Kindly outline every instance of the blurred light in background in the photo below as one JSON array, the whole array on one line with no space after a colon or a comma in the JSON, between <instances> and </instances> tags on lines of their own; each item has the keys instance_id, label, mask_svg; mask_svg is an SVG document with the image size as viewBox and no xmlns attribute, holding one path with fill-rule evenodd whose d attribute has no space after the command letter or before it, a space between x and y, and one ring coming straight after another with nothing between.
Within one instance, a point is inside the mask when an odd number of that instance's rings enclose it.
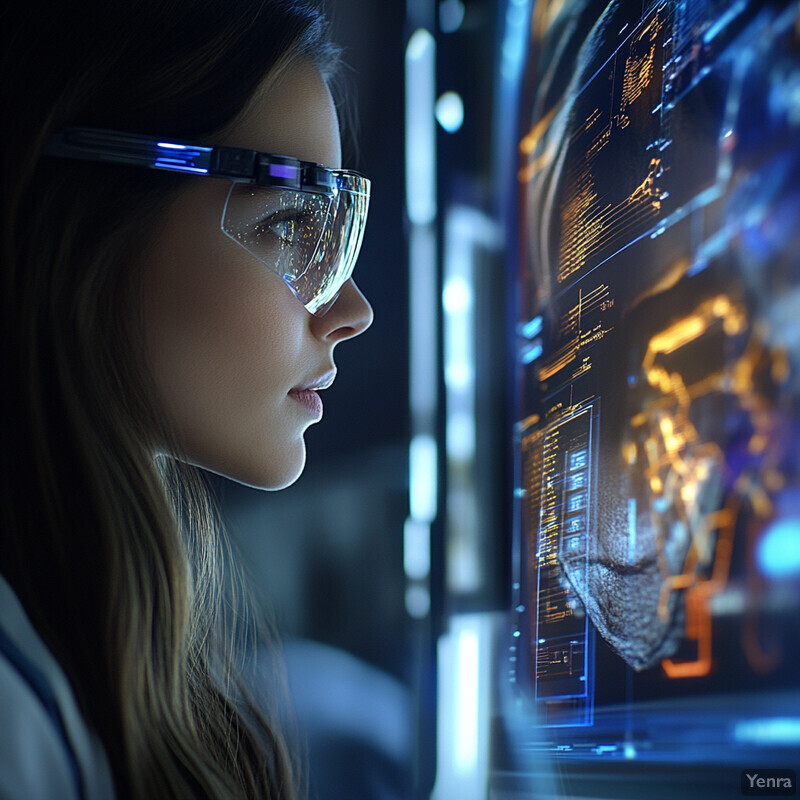
<instances>
[{"instance_id":1,"label":"blurred light in background","mask_svg":"<svg viewBox=\"0 0 800 800\"><path fill-rule=\"evenodd\" d=\"M540 358L543 352L543 346L541 340L536 340L533 343L523 346L520 356L521 363L525 365L531 364L539 358Z\"/></svg>"},{"instance_id":2,"label":"blurred light in background","mask_svg":"<svg viewBox=\"0 0 800 800\"><path fill-rule=\"evenodd\" d=\"M409 499L410 515L404 526L404 567L406 576L409 581L405 597L406 609L410 616L418 619L428 615L430 608L430 527L437 513L438 477L438 448L434 436L426 434L417 434L412 438L409 453Z\"/></svg>"},{"instance_id":3,"label":"blurred light in background","mask_svg":"<svg viewBox=\"0 0 800 800\"><path fill-rule=\"evenodd\" d=\"M423 619L430 612L430 563L431 525L438 513L438 448L436 438L438 395L437 248L435 224L437 213L436 184L436 130L435 109L436 87L436 47L433 35L424 28L419 28L409 37L405 58L406 108L406 209L409 222L409 391L411 438L409 453L409 516L404 525L404 565L407 582L405 597L406 610L412 618Z\"/></svg>"},{"instance_id":4,"label":"blurred light in background","mask_svg":"<svg viewBox=\"0 0 800 800\"><path fill-rule=\"evenodd\" d=\"M466 276L457 274L447 277L442 296L446 319L445 364L445 381L449 389L458 392L469 391L473 386L475 374L474 349L472 345L472 337L475 333L471 330L473 289Z\"/></svg>"},{"instance_id":5,"label":"blurred light in background","mask_svg":"<svg viewBox=\"0 0 800 800\"><path fill-rule=\"evenodd\" d=\"M502 53L501 74L506 79L516 79L521 70L525 54L525 50L528 34L527 24L529 19L528 0L512 0L508 5L506 16L506 24L502 47Z\"/></svg>"},{"instance_id":6,"label":"blurred light in background","mask_svg":"<svg viewBox=\"0 0 800 800\"><path fill-rule=\"evenodd\" d=\"M786 717L770 718L743 720L735 724L734 737L737 741L764 746L786 746L800 743L800 718Z\"/></svg>"},{"instance_id":7,"label":"blurred light in background","mask_svg":"<svg viewBox=\"0 0 800 800\"><path fill-rule=\"evenodd\" d=\"M409 518L404 525L404 567L406 575L413 580L420 580L426 578L430 571L430 526L422 522Z\"/></svg>"},{"instance_id":8,"label":"blurred light in background","mask_svg":"<svg viewBox=\"0 0 800 800\"><path fill-rule=\"evenodd\" d=\"M470 776L474 773L478 758L479 717L479 671L481 667L478 632L472 628L466 627L459 632L456 645L458 670L457 687L457 703L459 724L455 732L455 754L454 763L456 774Z\"/></svg>"},{"instance_id":9,"label":"blurred light in background","mask_svg":"<svg viewBox=\"0 0 800 800\"><path fill-rule=\"evenodd\" d=\"M496 621L488 614L465 614L451 617L449 631L439 639L439 722L437 754L437 777L432 798L436 800L485 800L487 794L488 744L491 676L489 655Z\"/></svg>"},{"instance_id":10,"label":"blurred light in background","mask_svg":"<svg viewBox=\"0 0 800 800\"><path fill-rule=\"evenodd\" d=\"M449 91L442 94L436 102L435 109L435 115L437 120L444 130L449 133L455 133L462 127L464 120L464 106L463 101L460 95L453 91Z\"/></svg>"},{"instance_id":11,"label":"blurred light in background","mask_svg":"<svg viewBox=\"0 0 800 800\"><path fill-rule=\"evenodd\" d=\"M476 481L477 403L476 370L476 339L480 325L476 317L476 279L480 265L479 254L493 248L498 240L498 230L493 220L480 210L466 205L452 205L446 212L444 239L444 271L442 295L446 423L445 436L448 475L447 498L447 589L457 595L473 594L481 590L485 582L485 565L480 545L481 539Z\"/></svg>"},{"instance_id":12,"label":"blurred light in background","mask_svg":"<svg viewBox=\"0 0 800 800\"><path fill-rule=\"evenodd\" d=\"M411 224L427 224L434 220L436 213L436 137L434 111L435 103L435 41L430 31L420 28L412 34L407 45L405 58L406 80L406 195L408 216Z\"/></svg>"},{"instance_id":13,"label":"blurred light in background","mask_svg":"<svg viewBox=\"0 0 800 800\"><path fill-rule=\"evenodd\" d=\"M410 509L412 520L429 523L435 518L437 510L437 445L434 437L427 435L417 435L412 438L410 449Z\"/></svg>"},{"instance_id":14,"label":"blurred light in background","mask_svg":"<svg viewBox=\"0 0 800 800\"><path fill-rule=\"evenodd\" d=\"M755 552L755 560L760 570L766 577L777 580L796 578L800 575L800 491L795 487L787 486L777 492L774 498L774 520L765 527L756 545Z\"/></svg>"},{"instance_id":15,"label":"blurred light in background","mask_svg":"<svg viewBox=\"0 0 800 800\"><path fill-rule=\"evenodd\" d=\"M453 33L458 30L463 22L465 14L465 7L462 0L442 0L439 4L439 24L440 28L443 33Z\"/></svg>"},{"instance_id":16,"label":"blurred light in background","mask_svg":"<svg viewBox=\"0 0 800 800\"><path fill-rule=\"evenodd\" d=\"M438 381L438 349L436 236L432 225L413 225L409 233L409 345L410 370L409 381L411 420L413 432L435 433L433 422L436 416Z\"/></svg>"},{"instance_id":17,"label":"blurred light in background","mask_svg":"<svg viewBox=\"0 0 800 800\"><path fill-rule=\"evenodd\" d=\"M408 614L415 619L423 619L430 613L430 592L425 586L418 584L412 584L407 587L405 598L405 604Z\"/></svg>"},{"instance_id":18,"label":"blurred light in background","mask_svg":"<svg viewBox=\"0 0 800 800\"><path fill-rule=\"evenodd\" d=\"M766 576L774 578L785 578L794 575L800 575L800 519L795 518L777 520L765 530L757 547L756 558L759 567Z\"/></svg>"},{"instance_id":19,"label":"blurred light in background","mask_svg":"<svg viewBox=\"0 0 800 800\"><path fill-rule=\"evenodd\" d=\"M520 335L528 339L532 339L540 333L541 333L543 325L543 319L540 315L521 326L519 330Z\"/></svg>"},{"instance_id":20,"label":"blurred light in background","mask_svg":"<svg viewBox=\"0 0 800 800\"><path fill-rule=\"evenodd\" d=\"M459 462L471 459L475 453L475 420L473 415L465 414L453 414L448 416L446 434L448 446L448 455Z\"/></svg>"}]
</instances>

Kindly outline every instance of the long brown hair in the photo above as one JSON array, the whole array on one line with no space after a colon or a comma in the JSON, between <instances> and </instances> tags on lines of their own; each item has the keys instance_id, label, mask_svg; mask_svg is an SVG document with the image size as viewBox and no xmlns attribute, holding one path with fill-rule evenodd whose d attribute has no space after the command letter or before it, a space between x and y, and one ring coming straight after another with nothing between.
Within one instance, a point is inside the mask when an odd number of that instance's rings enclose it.
<instances>
[{"instance_id":1,"label":"long brown hair","mask_svg":"<svg viewBox=\"0 0 800 800\"><path fill-rule=\"evenodd\" d=\"M83 712L106 746L120 798L293 798L295 782L287 752L275 728L248 702L216 637L218 540L203 490L169 459L155 454L154 441L170 437L156 413L141 357L135 268L143 237L187 178L117 166L69 162L40 155L51 132L69 123L205 142L232 123L263 79L300 58L312 58L328 76L336 60L323 17L310 3L287 0L120 0L105 2L25 0L7 12L2 33L0 104L2 111L2 326L0 350L7 387L2 394L3 464L0 479L0 571L15 589L33 623L67 673Z\"/></svg>"}]
</instances>

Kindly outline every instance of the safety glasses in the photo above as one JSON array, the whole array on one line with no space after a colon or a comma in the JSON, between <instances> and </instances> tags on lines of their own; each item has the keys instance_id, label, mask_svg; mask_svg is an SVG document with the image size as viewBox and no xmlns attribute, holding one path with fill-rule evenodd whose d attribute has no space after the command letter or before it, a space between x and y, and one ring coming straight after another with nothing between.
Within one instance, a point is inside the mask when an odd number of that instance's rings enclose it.
<instances>
[{"instance_id":1,"label":"safety glasses","mask_svg":"<svg viewBox=\"0 0 800 800\"><path fill-rule=\"evenodd\" d=\"M221 220L221 230L272 271L281 277L310 313L321 317L329 309L352 274L362 243L370 196L370 181L358 173L332 169L310 162L238 148L200 146L90 128L68 128L53 136L44 150L47 155L152 168L227 179L231 181Z\"/></svg>"}]
</instances>

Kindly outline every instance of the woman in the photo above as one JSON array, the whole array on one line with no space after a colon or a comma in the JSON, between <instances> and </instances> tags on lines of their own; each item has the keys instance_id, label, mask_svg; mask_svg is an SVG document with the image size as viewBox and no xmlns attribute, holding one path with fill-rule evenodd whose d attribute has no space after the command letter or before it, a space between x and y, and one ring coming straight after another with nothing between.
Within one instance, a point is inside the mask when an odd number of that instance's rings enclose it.
<instances>
[{"instance_id":1,"label":"woman","mask_svg":"<svg viewBox=\"0 0 800 800\"><path fill-rule=\"evenodd\" d=\"M302 2L259 0L81 3L32 1L10 11L2 34L3 184L3 367L10 380L3 397L2 537L0 552L0 797L220 798L294 796L292 769L277 729L249 703L216 636L215 534L190 463L263 488L281 488L296 479L305 464L304 430L322 416L319 394L335 377L334 347L368 328L373 311L350 278L366 216L369 182L338 170L341 156L336 110L328 87L337 59L320 12Z\"/></svg>"}]
</instances>

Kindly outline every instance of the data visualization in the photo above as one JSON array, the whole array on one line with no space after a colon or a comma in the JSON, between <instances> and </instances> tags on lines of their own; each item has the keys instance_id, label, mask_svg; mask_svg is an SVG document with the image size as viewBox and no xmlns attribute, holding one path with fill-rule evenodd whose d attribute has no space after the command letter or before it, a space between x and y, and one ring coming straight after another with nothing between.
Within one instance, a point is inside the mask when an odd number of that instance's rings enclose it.
<instances>
[{"instance_id":1,"label":"data visualization","mask_svg":"<svg viewBox=\"0 0 800 800\"><path fill-rule=\"evenodd\" d=\"M800 3L747 0L552 2L533 3L518 164L520 261L516 283L518 408L516 434L519 570L514 587L517 625L508 678L534 707L524 747L557 753L558 758L735 760L754 750L764 767L800 750Z\"/></svg>"}]
</instances>

